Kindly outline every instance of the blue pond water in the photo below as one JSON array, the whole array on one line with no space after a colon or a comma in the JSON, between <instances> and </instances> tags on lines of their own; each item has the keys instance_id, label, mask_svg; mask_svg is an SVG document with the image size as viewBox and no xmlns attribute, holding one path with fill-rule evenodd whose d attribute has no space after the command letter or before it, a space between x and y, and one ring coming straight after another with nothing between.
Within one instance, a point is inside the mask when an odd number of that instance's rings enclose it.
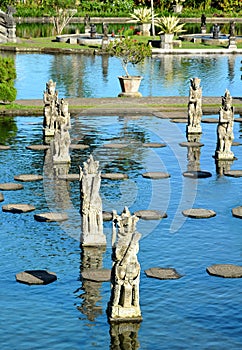
<instances>
[{"instance_id":1,"label":"blue pond water","mask_svg":"<svg viewBox=\"0 0 242 350\"><path fill-rule=\"evenodd\" d=\"M116 209L119 213L126 204L132 212L139 209L160 209L166 211L169 217L161 221L139 221L136 226L142 235L138 257L141 265L140 300L143 320L138 331L133 336L133 349L191 349L238 350L242 348L241 325L242 321L241 306L242 279L226 279L209 276L205 267L215 263L231 263L241 265L242 251L241 220L233 217L231 213L232 208L241 205L241 178L218 176L213 156L216 146L216 125L204 123L201 141L205 146L201 148L200 169L212 172L212 177L196 180L185 178L182 174L188 168L187 149L178 145L185 140L185 124L176 124L164 119L153 117L91 117L72 118L71 142L89 144L90 148L84 151L72 150L70 173L76 173L91 152L98 161L103 172L126 172L130 178L125 181L115 181L102 180L101 189L104 210ZM32 151L25 148L29 145L42 143L42 117L15 117L4 137L1 133L1 143L12 145L10 150L0 151L1 172L0 182L13 182L15 175L27 173L43 174L44 181L24 183L24 189L19 191L4 191L4 203L29 203L37 206L34 212L23 214L0 213L1 236L0 255L0 341L2 350L59 349L129 349L116 346L110 336L110 326L107 320L106 309L110 296L110 284L106 282L101 284L82 282L80 276L82 258L79 243L80 230L79 205L79 182L75 181L68 183L64 181L49 182L44 151ZM28 286L15 282L15 274L26 269L47 269L57 273L58 281L45 286ZM147 278L143 270L155 266L175 268L183 277L177 280L159 280ZM63 223L41 223L34 220L34 213L46 212L52 209L68 212L69 220ZM217 214L214 218L197 220L184 217L180 211L194 207L213 209ZM107 235L107 250L99 255L103 267L111 268L111 252L110 245L111 223L106 221L104 230ZM167 171L172 176L168 179L151 180L141 177L145 171ZM242 146L233 146L232 150L238 159L231 165L231 169L241 169ZM104 142L129 142L127 149L108 149L103 147ZM154 149L141 146L145 142L165 142L167 147ZM234 126L235 141L241 141L241 125L237 121Z\"/></svg>"},{"instance_id":2,"label":"blue pond water","mask_svg":"<svg viewBox=\"0 0 242 350\"><path fill-rule=\"evenodd\" d=\"M116 97L120 92L120 88L117 76L124 74L120 61L114 57L99 56L71 55L18 54L15 56L17 73L17 77L15 85L18 90L17 97L19 99L33 98L42 99L44 89L46 82L52 79L57 83L57 88L60 97ZM242 55L225 55L201 55L197 56L187 55L163 55L147 59L143 64L130 67L129 71L131 75L142 75L143 79L141 83L140 90L143 96L187 96L191 77L200 77L204 96L220 96L224 95L225 89L229 89L233 97L241 96L242 83L241 78L241 65Z\"/></svg>"}]
</instances>

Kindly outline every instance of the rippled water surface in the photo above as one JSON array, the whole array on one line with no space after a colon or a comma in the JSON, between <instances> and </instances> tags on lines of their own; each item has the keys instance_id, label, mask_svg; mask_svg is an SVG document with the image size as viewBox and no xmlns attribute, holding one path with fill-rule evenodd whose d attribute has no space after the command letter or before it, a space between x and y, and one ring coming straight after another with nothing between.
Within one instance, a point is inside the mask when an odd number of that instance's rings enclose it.
<instances>
[{"instance_id":1,"label":"rippled water surface","mask_svg":"<svg viewBox=\"0 0 242 350\"><path fill-rule=\"evenodd\" d=\"M116 209L120 213L126 204L132 212L139 209L162 209L169 216L161 221L139 221L136 226L142 235L138 257L141 266L140 299L143 321L133 337L133 349L190 349L238 350L242 348L241 322L242 279L226 279L209 276L206 271L207 266L217 263L241 264L242 252L241 219L233 218L231 208L241 205L241 178L218 176L213 156L216 146L216 124L202 123L203 133L200 140L205 146L201 148L200 169L212 172L212 177L196 180L185 178L182 174L188 168L187 149L178 145L185 140L185 124L178 124L154 117L92 117L72 117L72 128L70 132L72 143L85 143L91 147L84 151L72 150L70 173L78 173L78 169L91 153L99 161L102 172L126 172L130 179L123 181L102 180L101 189L104 210ZM45 151L29 151L25 146L42 143L42 117L17 117L8 122L6 132L1 134L1 143L12 145L10 150L0 151L1 172L0 182L14 182L13 176L26 173L43 174L44 181L23 183L25 189L18 191L4 191L4 203L27 203L35 205L36 211L24 214L12 214L1 211L0 280L0 341L2 350L51 349L129 349L128 344L123 348L114 345L115 341L110 335L110 326L107 320L106 309L110 296L110 284L106 282L99 284L80 280L82 257L79 243L80 231L79 204L79 182L50 181L49 176L52 170L47 166ZM47 269L56 273L59 280L46 286L28 286L15 282L15 274L26 269ZM157 280L146 277L144 270L154 266L165 267L174 267L183 277L177 280ZM41 223L34 220L34 214L56 209L68 212L69 219L63 223ZM217 214L214 218L200 220L185 218L180 211L194 207L213 209ZM96 252L95 256L104 267L111 268L111 251L110 247L111 223L105 221L104 228L108 243L105 252ZM172 176L168 179L156 180L145 179L141 175L147 171L166 171ZM233 146L232 150L238 159L231 165L231 169L241 169L242 146ZM106 142L122 142L130 144L126 149L109 149L102 147ZM164 142L168 146L161 148L146 148L141 145L146 142ZM240 123L236 122L234 126L235 141L239 142L241 138Z\"/></svg>"},{"instance_id":2,"label":"rippled water surface","mask_svg":"<svg viewBox=\"0 0 242 350\"><path fill-rule=\"evenodd\" d=\"M42 99L46 83L50 78L57 83L57 88L60 97L116 97L120 92L120 88L117 76L124 74L121 66L121 62L116 57L100 56L70 55L16 54L16 61L17 77L15 85L17 89L17 99ZM201 55L197 56L187 55L163 55L148 59L142 64L130 67L129 71L131 75L142 75L143 79L139 90L143 96L187 96L189 90L190 78L196 77L200 78L204 96L223 96L225 89L228 89L233 97L241 96L242 85L240 68L241 66L242 55L225 55Z\"/></svg>"}]
</instances>

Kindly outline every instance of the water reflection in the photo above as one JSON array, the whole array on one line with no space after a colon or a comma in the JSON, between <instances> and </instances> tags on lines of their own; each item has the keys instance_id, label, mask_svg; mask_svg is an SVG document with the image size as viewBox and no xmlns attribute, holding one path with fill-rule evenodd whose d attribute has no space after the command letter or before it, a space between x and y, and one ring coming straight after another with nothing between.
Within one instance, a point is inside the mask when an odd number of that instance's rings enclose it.
<instances>
[{"instance_id":1,"label":"water reflection","mask_svg":"<svg viewBox=\"0 0 242 350\"><path fill-rule=\"evenodd\" d=\"M117 77L123 74L123 70L118 58L92 55L81 55L77 54L65 55L18 54L12 56L16 58L17 78L15 84L17 91L17 99L36 98L41 99L46 82L50 79L56 81L59 94L62 98L75 97L116 97L120 91L120 87ZM143 64L139 64L132 68L131 75L142 75L143 79L141 83L140 90L143 96L186 96L190 78L196 76L200 78L203 91L203 96L221 96L228 87L232 96L237 96L241 86L240 74L235 73L240 70L241 65L242 55L201 55L197 56L183 55L170 55L168 56L158 56L146 59ZM32 81L37 81L38 83L33 86Z\"/></svg>"},{"instance_id":2,"label":"water reflection","mask_svg":"<svg viewBox=\"0 0 242 350\"><path fill-rule=\"evenodd\" d=\"M112 323L110 326L110 350L136 350L140 348L140 344L138 340L138 332L140 327L140 323L124 322L120 322L122 323L116 323L118 324Z\"/></svg>"},{"instance_id":3,"label":"water reflection","mask_svg":"<svg viewBox=\"0 0 242 350\"><path fill-rule=\"evenodd\" d=\"M17 127L16 122L13 117L5 117L0 119L0 144L11 144L12 142L16 136L17 132Z\"/></svg>"}]
</instances>

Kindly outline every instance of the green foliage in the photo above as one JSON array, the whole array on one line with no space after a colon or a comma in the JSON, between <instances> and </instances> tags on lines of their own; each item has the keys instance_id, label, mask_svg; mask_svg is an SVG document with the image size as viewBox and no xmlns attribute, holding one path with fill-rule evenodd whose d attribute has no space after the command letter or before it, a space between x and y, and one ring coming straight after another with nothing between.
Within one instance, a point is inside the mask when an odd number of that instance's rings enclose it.
<instances>
[{"instance_id":1,"label":"green foliage","mask_svg":"<svg viewBox=\"0 0 242 350\"><path fill-rule=\"evenodd\" d=\"M10 58L6 58L0 57L0 100L6 102L11 102L15 100L17 92L14 86L14 80L16 77L16 71L14 63L14 60Z\"/></svg>"},{"instance_id":2,"label":"green foliage","mask_svg":"<svg viewBox=\"0 0 242 350\"><path fill-rule=\"evenodd\" d=\"M128 21L131 22L135 22L139 24L147 23L151 23L152 19L152 15L151 8L143 7L135 9L134 9L133 13L129 13L131 20ZM156 16L155 14L154 17Z\"/></svg>"},{"instance_id":3,"label":"green foliage","mask_svg":"<svg viewBox=\"0 0 242 350\"><path fill-rule=\"evenodd\" d=\"M151 47L146 43L140 42L132 38L127 37L129 38L120 38L110 42L107 48L107 51L110 55L118 57L121 61L122 66L126 74L126 76L131 76L128 72L128 64L132 64L134 65L143 62L146 57L150 57L152 53Z\"/></svg>"},{"instance_id":4,"label":"green foliage","mask_svg":"<svg viewBox=\"0 0 242 350\"><path fill-rule=\"evenodd\" d=\"M184 32L183 25L184 27L185 23L179 24L180 20L180 19L175 16L166 16L168 17L163 16L155 19L155 26L157 26L160 30L160 32L158 34L164 33L171 34L182 32Z\"/></svg>"}]
</instances>

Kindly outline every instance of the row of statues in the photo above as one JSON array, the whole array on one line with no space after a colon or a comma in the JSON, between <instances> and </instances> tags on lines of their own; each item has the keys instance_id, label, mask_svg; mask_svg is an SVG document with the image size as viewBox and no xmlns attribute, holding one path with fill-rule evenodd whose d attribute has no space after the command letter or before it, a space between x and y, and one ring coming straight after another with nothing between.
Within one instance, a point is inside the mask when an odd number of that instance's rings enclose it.
<instances>
[{"instance_id":1,"label":"row of statues","mask_svg":"<svg viewBox=\"0 0 242 350\"><path fill-rule=\"evenodd\" d=\"M219 160L234 160L234 155L231 149L232 143L234 138L233 134L234 114L234 109L232 105L232 98L230 94L229 90L226 89L224 96L222 96L222 105L219 111L219 117L217 129L217 143L215 155L215 158ZM186 130L188 139L190 135L198 135L202 133L201 123L202 117L202 89L200 86L200 79L196 77L191 79L190 80L189 98L188 105L188 122Z\"/></svg>"}]
</instances>

